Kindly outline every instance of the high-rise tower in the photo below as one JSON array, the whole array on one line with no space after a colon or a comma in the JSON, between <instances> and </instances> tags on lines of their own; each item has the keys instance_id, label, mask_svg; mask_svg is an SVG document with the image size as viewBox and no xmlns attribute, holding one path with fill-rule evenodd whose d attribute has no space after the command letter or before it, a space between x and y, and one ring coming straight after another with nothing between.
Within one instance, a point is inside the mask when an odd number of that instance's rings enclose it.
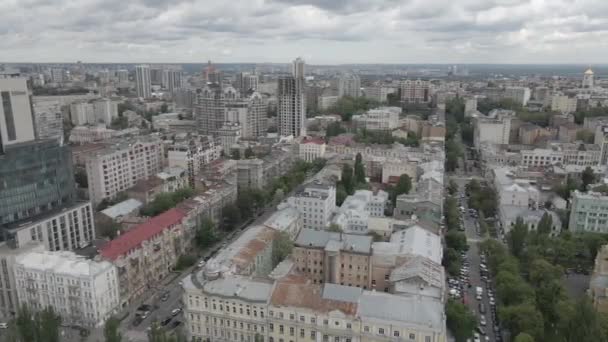
<instances>
[{"instance_id":1,"label":"high-rise tower","mask_svg":"<svg viewBox=\"0 0 608 342\"><path fill-rule=\"evenodd\" d=\"M298 58L292 62L292 76L279 76L278 83L278 130L281 136L292 136L296 137L306 135L306 123L305 125L306 113L305 81L304 77L305 69L305 63L303 59Z\"/></svg>"},{"instance_id":2,"label":"high-rise tower","mask_svg":"<svg viewBox=\"0 0 608 342\"><path fill-rule=\"evenodd\" d=\"M150 69L149 65L137 65L136 68L136 88L138 97L146 99L151 97L151 80Z\"/></svg>"}]
</instances>

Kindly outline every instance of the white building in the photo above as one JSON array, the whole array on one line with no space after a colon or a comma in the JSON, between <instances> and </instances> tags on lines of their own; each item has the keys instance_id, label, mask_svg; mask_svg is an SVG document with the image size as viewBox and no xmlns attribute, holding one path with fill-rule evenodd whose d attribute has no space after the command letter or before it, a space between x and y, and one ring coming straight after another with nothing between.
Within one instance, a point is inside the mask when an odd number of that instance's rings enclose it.
<instances>
[{"instance_id":1,"label":"white building","mask_svg":"<svg viewBox=\"0 0 608 342\"><path fill-rule=\"evenodd\" d=\"M34 221L29 221L19 224L7 227L5 231L10 237L11 243L17 248L32 242L37 242L43 244L46 250L54 251L67 250L72 250L87 247L95 238L95 229L93 217L93 210L90 202L80 202L68 207L57 213L53 213L45 215Z\"/></svg>"},{"instance_id":2,"label":"white building","mask_svg":"<svg viewBox=\"0 0 608 342\"><path fill-rule=\"evenodd\" d=\"M63 121L63 116L60 105L58 101L38 101L33 103L34 118L36 135L38 139L55 139L62 145L64 140Z\"/></svg>"},{"instance_id":3,"label":"white building","mask_svg":"<svg viewBox=\"0 0 608 342\"><path fill-rule=\"evenodd\" d=\"M579 232L608 233L608 196L602 194L597 192L590 191L586 193L575 190L571 196L571 208L568 228L570 231Z\"/></svg>"},{"instance_id":4,"label":"white building","mask_svg":"<svg viewBox=\"0 0 608 342\"><path fill-rule=\"evenodd\" d=\"M531 96L531 92L529 88L525 87L508 87L505 89L504 98L513 100L514 102L523 106L526 106Z\"/></svg>"},{"instance_id":5,"label":"white building","mask_svg":"<svg viewBox=\"0 0 608 342\"><path fill-rule=\"evenodd\" d=\"M108 126L111 124L114 119L118 117L118 106L117 102L106 98L105 98L92 101L95 122L88 124L93 124L97 122L102 122Z\"/></svg>"},{"instance_id":6,"label":"white building","mask_svg":"<svg viewBox=\"0 0 608 342\"><path fill-rule=\"evenodd\" d=\"M306 135L306 105L305 84L304 73L305 63L301 58L297 58L292 65L292 76L279 76L278 83L278 91L277 95L278 103L278 131L281 136L290 136L297 137Z\"/></svg>"},{"instance_id":7,"label":"white building","mask_svg":"<svg viewBox=\"0 0 608 342\"><path fill-rule=\"evenodd\" d=\"M387 159L381 163L382 171L382 183L385 184L389 183L393 179L398 179L401 175L406 174L410 177L413 183L415 183L417 178L417 162L408 160L400 159Z\"/></svg>"},{"instance_id":8,"label":"white building","mask_svg":"<svg viewBox=\"0 0 608 342\"><path fill-rule=\"evenodd\" d=\"M379 107L381 108L372 109L361 115L353 115L352 120L355 127L368 130L381 131L389 131L399 127L399 117L401 113L401 108L397 107Z\"/></svg>"},{"instance_id":9,"label":"white building","mask_svg":"<svg viewBox=\"0 0 608 342\"><path fill-rule=\"evenodd\" d=\"M297 192L292 196L287 199L287 203L295 208L301 213L303 221L303 227L312 229L323 230L329 226L331 216L336 208L336 190L334 186L327 185L323 185L319 183L312 183L305 186L302 190Z\"/></svg>"},{"instance_id":10,"label":"white building","mask_svg":"<svg viewBox=\"0 0 608 342\"><path fill-rule=\"evenodd\" d=\"M326 110L337 104L339 98L337 95L327 94L328 95L323 94L319 96L318 97L318 108L321 110Z\"/></svg>"},{"instance_id":11,"label":"white building","mask_svg":"<svg viewBox=\"0 0 608 342\"><path fill-rule=\"evenodd\" d=\"M151 97L151 86L150 65L138 65L135 68L136 93L137 92L137 97L146 99Z\"/></svg>"},{"instance_id":12,"label":"white building","mask_svg":"<svg viewBox=\"0 0 608 342\"><path fill-rule=\"evenodd\" d=\"M112 138L125 136L130 135L139 135L139 128L129 128L122 130L115 130L106 128L102 123L101 125L91 126L75 126L70 132L69 142L80 144L95 142L107 140Z\"/></svg>"},{"instance_id":13,"label":"white building","mask_svg":"<svg viewBox=\"0 0 608 342\"><path fill-rule=\"evenodd\" d=\"M29 98L29 92L24 78L2 78L0 75L0 98L3 104L0 108L0 122L4 123L0 125L0 152L4 151L4 146L30 141L35 139L34 123Z\"/></svg>"},{"instance_id":14,"label":"white building","mask_svg":"<svg viewBox=\"0 0 608 342\"><path fill-rule=\"evenodd\" d=\"M0 321L5 322L15 317L19 309L19 301L17 295L17 286L15 282L14 269L15 261L16 257L24 253L33 252L31 251L41 252L45 250L43 245L39 243L33 242L14 248L4 243L0 243L0 284L4 284L0 288Z\"/></svg>"},{"instance_id":15,"label":"white building","mask_svg":"<svg viewBox=\"0 0 608 342\"><path fill-rule=\"evenodd\" d=\"M110 262L88 260L69 251L57 252L46 252L32 252L17 256L15 262L14 271L18 297L20 305L26 305L31 309L35 311L50 307L61 317L64 324L72 324L81 326L94 327L103 325L107 319L119 311L119 286L116 268Z\"/></svg>"},{"instance_id":16,"label":"white building","mask_svg":"<svg viewBox=\"0 0 608 342\"><path fill-rule=\"evenodd\" d=\"M298 144L299 158L307 162L311 162L315 160L320 158L324 158L325 154L326 146L324 139L320 138L305 138Z\"/></svg>"},{"instance_id":17,"label":"white building","mask_svg":"<svg viewBox=\"0 0 608 342\"><path fill-rule=\"evenodd\" d=\"M366 98L377 101L381 103L387 102L387 101L388 94L391 94L395 92L395 88L386 87L380 86L374 86L370 87L366 87L364 90L364 94L365 98Z\"/></svg>"},{"instance_id":18,"label":"white building","mask_svg":"<svg viewBox=\"0 0 608 342\"><path fill-rule=\"evenodd\" d=\"M594 144L600 146L601 155L600 160L600 165L604 165L608 164L608 125L600 124L595 129Z\"/></svg>"},{"instance_id":19,"label":"white building","mask_svg":"<svg viewBox=\"0 0 608 342\"><path fill-rule=\"evenodd\" d=\"M473 114L477 113L477 98L474 96L470 97L465 98L465 116L470 116Z\"/></svg>"},{"instance_id":20,"label":"white building","mask_svg":"<svg viewBox=\"0 0 608 342\"><path fill-rule=\"evenodd\" d=\"M164 166L164 154L162 141L157 136L149 136L124 139L101 151L96 152L88 158L86 164L87 178L89 182L89 197L93 204L97 205L104 199L110 199L131 187L138 181L151 177L162 170Z\"/></svg>"},{"instance_id":21,"label":"white building","mask_svg":"<svg viewBox=\"0 0 608 342\"><path fill-rule=\"evenodd\" d=\"M338 97L342 97L347 96L355 98L361 96L361 85L359 76L355 74L347 74L341 76L338 80Z\"/></svg>"},{"instance_id":22,"label":"white building","mask_svg":"<svg viewBox=\"0 0 608 342\"><path fill-rule=\"evenodd\" d=\"M574 113L577 109L577 97L570 97L566 95L560 94L556 94L551 97L551 110L563 113Z\"/></svg>"},{"instance_id":23,"label":"white building","mask_svg":"<svg viewBox=\"0 0 608 342\"><path fill-rule=\"evenodd\" d=\"M70 114L72 123L76 126L89 125L95 125L102 123L109 127L113 120L118 117L117 102L105 98L89 101L80 101L70 104Z\"/></svg>"},{"instance_id":24,"label":"white building","mask_svg":"<svg viewBox=\"0 0 608 342\"><path fill-rule=\"evenodd\" d=\"M219 139L223 151L225 155L229 155L231 151L232 147L238 143L241 137L241 132L242 132L240 124L236 122L225 122L220 128L216 130L216 134Z\"/></svg>"},{"instance_id":25,"label":"white building","mask_svg":"<svg viewBox=\"0 0 608 342\"><path fill-rule=\"evenodd\" d=\"M598 166L601 158L601 152L599 146L591 144L552 144L550 148L526 150L520 151L521 157L521 165L528 167L538 167L558 165L563 166Z\"/></svg>"},{"instance_id":26,"label":"white building","mask_svg":"<svg viewBox=\"0 0 608 342\"><path fill-rule=\"evenodd\" d=\"M385 208L388 201L388 193L381 190L376 193L368 190L357 190L354 194L347 197L342 204L333 218L332 223L339 225L345 233L356 234L368 234L368 221L369 217L383 217Z\"/></svg>"},{"instance_id":27,"label":"white building","mask_svg":"<svg viewBox=\"0 0 608 342\"><path fill-rule=\"evenodd\" d=\"M487 116L480 116L475 119L474 132L474 147L479 148L483 142L487 142L495 144L508 144L509 140L512 120L515 116L515 112L506 110L494 110Z\"/></svg>"}]
</instances>

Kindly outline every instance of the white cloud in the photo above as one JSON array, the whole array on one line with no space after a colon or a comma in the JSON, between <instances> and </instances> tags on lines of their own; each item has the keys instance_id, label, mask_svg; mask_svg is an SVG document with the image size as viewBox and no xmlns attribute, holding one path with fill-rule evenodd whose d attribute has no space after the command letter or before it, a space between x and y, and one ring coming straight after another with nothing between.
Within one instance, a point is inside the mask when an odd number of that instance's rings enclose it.
<instances>
[{"instance_id":1,"label":"white cloud","mask_svg":"<svg viewBox=\"0 0 608 342\"><path fill-rule=\"evenodd\" d=\"M143 62L198 62L210 59L226 62L286 62L298 55L311 56L309 63L418 63L423 62L544 63L601 63L608 54L608 1L602 0L364 0L243 0L223 1L201 0L0 0L0 59L7 61L32 61Z\"/></svg>"}]
</instances>

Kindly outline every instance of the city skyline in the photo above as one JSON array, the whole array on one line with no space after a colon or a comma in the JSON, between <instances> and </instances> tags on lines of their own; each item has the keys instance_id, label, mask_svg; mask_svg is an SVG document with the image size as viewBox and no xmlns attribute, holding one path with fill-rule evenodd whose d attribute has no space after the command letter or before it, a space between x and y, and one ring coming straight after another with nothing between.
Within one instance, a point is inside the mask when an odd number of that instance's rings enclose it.
<instances>
[{"instance_id":1,"label":"city skyline","mask_svg":"<svg viewBox=\"0 0 608 342\"><path fill-rule=\"evenodd\" d=\"M479 1L469 0L455 4L439 1L431 2L388 0L378 2L302 0L244 1L225 3L191 0L173 2L140 0L126 4L115 1L81 2L65 5L41 1L9 2L0 22L0 45L6 62L67 62L79 60L93 63L106 61L159 63L173 61L177 63L198 62L209 59L230 63L243 62L283 62L300 55L310 64L371 63L393 64L429 63L568 64L597 64L608 51L608 33L604 28L608 19L608 5L598 0L589 0L570 3L563 1Z\"/></svg>"}]
</instances>

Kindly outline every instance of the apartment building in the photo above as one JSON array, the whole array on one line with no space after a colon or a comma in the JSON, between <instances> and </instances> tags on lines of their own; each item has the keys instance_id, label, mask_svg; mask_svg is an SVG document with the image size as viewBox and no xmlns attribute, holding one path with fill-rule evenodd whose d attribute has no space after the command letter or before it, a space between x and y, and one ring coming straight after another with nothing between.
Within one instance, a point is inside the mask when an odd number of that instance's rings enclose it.
<instances>
[{"instance_id":1,"label":"apartment building","mask_svg":"<svg viewBox=\"0 0 608 342\"><path fill-rule=\"evenodd\" d=\"M352 120L353 124L356 128L374 131L390 131L399 127L399 117L402 111L400 107L379 107L381 108L372 109L361 115L353 115Z\"/></svg>"},{"instance_id":2,"label":"apartment building","mask_svg":"<svg viewBox=\"0 0 608 342\"><path fill-rule=\"evenodd\" d=\"M70 115L72 123L76 126L89 125L95 125L99 123L102 123L108 126L112 123L112 120L118 117L118 106L117 102L106 98L92 100L75 102L70 105Z\"/></svg>"},{"instance_id":3,"label":"apartment building","mask_svg":"<svg viewBox=\"0 0 608 342\"><path fill-rule=\"evenodd\" d=\"M419 79L417 80L405 80L400 82L401 97L401 101L405 103L426 103L430 102L431 98L430 93L430 83Z\"/></svg>"},{"instance_id":4,"label":"apartment building","mask_svg":"<svg viewBox=\"0 0 608 342\"><path fill-rule=\"evenodd\" d=\"M307 162L312 162L317 159L325 157L326 144L324 138L304 138L298 145L298 150L299 158Z\"/></svg>"},{"instance_id":5,"label":"apartment building","mask_svg":"<svg viewBox=\"0 0 608 342\"><path fill-rule=\"evenodd\" d=\"M518 104L519 104L525 107L530 99L531 95L530 89L526 87L506 87L504 93L503 97L511 100Z\"/></svg>"},{"instance_id":6,"label":"apartment building","mask_svg":"<svg viewBox=\"0 0 608 342\"><path fill-rule=\"evenodd\" d=\"M292 259L297 270L306 274L314 284L331 283L357 287L365 289L371 288L370 270L370 262L372 238L368 236L338 233L308 229L302 229L294 243L293 255Z\"/></svg>"},{"instance_id":7,"label":"apartment building","mask_svg":"<svg viewBox=\"0 0 608 342\"><path fill-rule=\"evenodd\" d=\"M55 252L44 251L24 253L16 257L14 271L18 297L20 305L26 305L31 309L35 311L51 307L61 317L64 324L70 324L88 327L96 327L105 324L106 320L119 311L119 287L117 270L110 262L88 260L69 251Z\"/></svg>"},{"instance_id":8,"label":"apartment building","mask_svg":"<svg viewBox=\"0 0 608 342\"><path fill-rule=\"evenodd\" d=\"M17 293L17 286L15 279L14 267L16 258L23 253L46 251L42 244L36 242L32 242L22 245L18 248L14 248L4 243L0 243L0 317L14 317L20 308Z\"/></svg>"},{"instance_id":9,"label":"apartment building","mask_svg":"<svg viewBox=\"0 0 608 342\"><path fill-rule=\"evenodd\" d=\"M218 140L210 136L194 135L189 135L184 139L177 140L167 146L168 156L168 163L169 167L180 167L187 170L188 183L191 188L194 188L196 177L204 166L220 158L222 147Z\"/></svg>"},{"instance_id":10,"label":"apartment building","mask_svg":"<svg viewBox=\"0 0 608 342\"><path fill-rule=\"evenodd\" d=\"M357 190L354 194L347 197L342 204L333 218L332 223L339 225L344 232L355 234L367 234L367 226L369 217L383 217L385 208L388 201L388 193L380 190L375 193L368 190Z\"/></svg>"},{"instance_id":11,"label":"apartment building","mask_svg":"<svg viewBox=\"0 0 608 342\"><path fill-rule=\"evenodd\" d=\"M474 147L479 148L482 143L487 142L495 144L508 144L510 135L512 119L515 117L515 112L506 110L492 110L488 116L480 116L475 119L474 124Z\"/></svg>"},{"instance_id":12,"label":"apartment building","mask_svg":"<svg viewBox=\"0 0 608 342\"><path fill-rule=\"evenodd\" d=\"M568 229L574 232L585 232L608 233L608 197L600 193L591 191L585 193L575 190L571 195L571 208Z\"/></svg>"},{"instance_id":13,"label":"apartment building","mask_svg":"<svg viewBox=\"0 0 608 342\"><path fill-rule=\"evenodd\" d=\"M567 143L570 142L574 142L578 140L577 135L582 130L581 126L571 122L563 124L559 126L558 131L558 141Z\"/></svg>"},{"instance_id":14,"label":"apartment building","mask_svg":"<svg viewBox=\"0 0 608 342\"><path fill-rule=\"evenodd\" d=\"M380 86L373 86L371 87L366 87L363 91L364 97L382 103L387 102L388 93L389 94L393 94L395 92L395 88L386 87Z\"/></svg>"},{"instance_id":15,"label":"apartment building","mask_svg":"<svg viewBox=\"0 0 608 342\"><path fill-rule=\"evenodd\" d=\"M521 157L521 165L528 167L540 167L557 165L566 166L596 166L600 164L601 155L601 151L599 146L592 144L583 144L567 143L565 144L551 144L550 148L542 149L524 150L520 151Z\"/></svg>"},{"instance_id":16,"label":"apartment building","mask_svg":"<svg viewBox=\"0 0 608 342\"><path fill-rule=\"evenodd\" d=\"M162 141L157 136L146 136L120 140L101 151L97 151L87 159L86 165L87 177L89 181L89 197L94 206L99 204L102 200L114 198L118 193L122 192L135 185L137 181L151 177L163 169L165 161Z\"/></svg>"},{"instance_id":17,"label":"apartment building","mask_svg":"<svg viewBox=\"0 0 608 342\"><path fill-rule=\"evenodd\" d=\"M243 160L237 160L237 180L239 188L257 188L259 189L265 187L264 168L264 161L257 159L247 159Z\"/></svg>"},{"instance_id":18,"label":"apartment building","mask_svg":"<svg viewBox=\"0 0 608 342\"><path fill-rule=\"evenodd\" d=\"M102 123L102 125L90 126L78 126L73 128L70 132L69 142L77 144L83 144L108 140L114 138L118 138L130 135L139 135L139 128L129 128L122 130L115 130L106 128Z\"/></svg>"},{"instance_id":19,"label":"apartment building","mask_svg":"<svg viewBox=\"0 0 608 342\"><path fill-rule=\"evenodd\" d=\"M566 95L560 94L556 94L551 97L551 110L562 113L574 113L577 109L577 102L578 102L576 97L570 97Z\"/></svg>"},{"instance_id":20,"label":"apartment building","mask_svg":"<svg viewBox=\"0 0 608 342\"><path fill-rule=\"evenodd\" d=\"M192 242L183 238L184 233L183 220L186 215L182 210L174 208L150 219L144 223L137 226L120 235L116 238L108 242L99 249L99 253L102 258L112 263L117 269L121 308L135 300L152 286L161 281L169 274L176 263L179 256Z\"/></svg>"},{"instance_id":21,"label":"apartment building","mask_svg":"<svg viewBox=\"0 0 608 342\"><path fill-rule=\"evenodd\" d=\"M16 248L35 242L41 243L49 251L66 251L82 248L88 246L94 240L96 235L93 216L93 210L90 202L77 202L71 205L65 206L60 210L52 211L41 215L35 220L12 224L5 227L6 240L9 245Z\"/></svg>"},{"instance_id":22,"label":"apartment building","mask_svg":"<svg viewBox=\"0 0 608 342\"><path fill-rule=\"evenodd\" d=\"M324 185L320 183L312 183L306 185L292 196L287 199L287 203L295 208L301 213L303 221L303 227L312 229L323 230L329 226L330 218L336 208L336 188L332 185Z\"/></svg>"}]
</instances>

